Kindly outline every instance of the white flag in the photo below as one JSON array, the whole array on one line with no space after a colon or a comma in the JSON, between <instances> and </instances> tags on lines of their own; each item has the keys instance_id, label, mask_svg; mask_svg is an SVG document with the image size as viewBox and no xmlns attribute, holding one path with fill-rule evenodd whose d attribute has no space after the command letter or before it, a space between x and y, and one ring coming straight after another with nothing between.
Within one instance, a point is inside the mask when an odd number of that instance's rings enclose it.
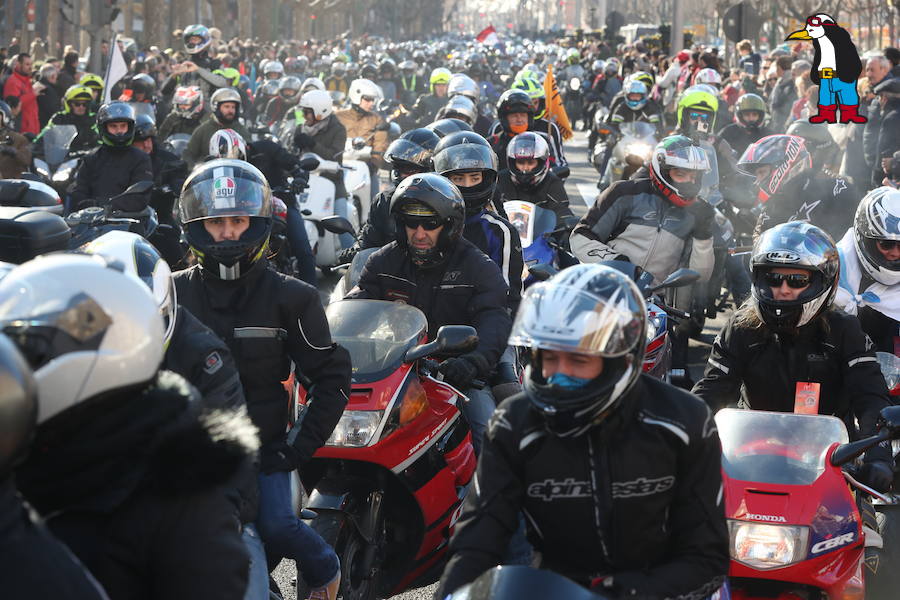
<instances>
[{"instance_id":1,"label":"white flag","mask_svg":"<svg viewBox=\"0 0 900 600\"><path fill-rule=\"evenodd\" d=\"M104 83L104 97L103 102L107 103L111 101L110 93L114 85L127 74L128 70L124 57L118 43L117 35L110 46L110 50Z\"/></svg>"}]
</instances>

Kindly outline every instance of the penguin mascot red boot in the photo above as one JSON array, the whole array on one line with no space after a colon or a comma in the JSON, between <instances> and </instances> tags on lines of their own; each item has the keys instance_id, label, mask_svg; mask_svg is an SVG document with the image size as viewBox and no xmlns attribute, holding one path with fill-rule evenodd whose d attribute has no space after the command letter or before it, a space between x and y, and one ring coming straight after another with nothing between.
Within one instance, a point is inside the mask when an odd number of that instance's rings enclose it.
<instances>
[{"instance_id":1,"label":"penguin mascot red boot","mask_svg":"<svg viewBox=\"0 0 900 600\"><path fill-rule=\"evenodd\" d=\"M807 18L806 27L790 34L785 41L812 41L814 48L814 58L810 78L812 82L819 85L818 106L818 114L809 118L810 123L837 123L837 110L840 106L840 123L865 123L867 119L858 113L859 98L856 87L858 78L862 70L860 58L847 30L839 26L831 16L820 13Z\"/></svg>"}]
</instances>

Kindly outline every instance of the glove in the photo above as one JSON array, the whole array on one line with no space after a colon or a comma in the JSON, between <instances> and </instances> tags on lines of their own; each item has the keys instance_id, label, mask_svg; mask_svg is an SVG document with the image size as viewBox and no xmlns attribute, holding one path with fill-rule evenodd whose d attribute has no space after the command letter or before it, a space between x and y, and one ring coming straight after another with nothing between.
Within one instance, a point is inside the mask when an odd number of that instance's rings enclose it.
<instances>
[{"instance_id":1,"label":"glove","mask_svg":"<svg viewBox=\"0 0 900 600\"><path fill-rule=\"evenodd\" d=\"M279 440L268 444L261 449L260 456L260 468L261 472L267 475L278 472L289 472L295 470L299 465L300 459L298 451L283 440Z\"/></svg>"},{"instance_id":2,"label":"glove","mask_svg":"<svg viewBox=\"0 0 900 600\"><path fill-rule=\"evenodd\" d=\"M354 246L350 246L352 247L341 250L338 255L338 264L347 264L351 263L353 259L356 255L358 253L359 249Z\"/></svg>"},{"instance_id":3,"label":"glove","mask_svg":"<svg viewBox=\"0 0 900 600\"><path fill-rule=\"evenodd\" d=\"M458 389L466 389L472 387L472 381L477 377L484 377L490 372L490 366L485 358L479 353L473 352L443 362L438 369L444 376L444 381Z\"/></svg>"},{"instance_id":4,"label":"glove","mask_svg":"<svg viewBox=\"0 0 900 600\"><path fill-rule=\"evenodd\" d=\"M630 259L627 255L621 254L619 254L613 258L613 260L618 261L626 262L631 263Z\"/></svg>"},{"instance_id":5,"label":"glove","mask_svg":"<svg viewBox=\"0 0 900 600\"><path fill-rule=\"evenodd\" d=\"M694 216L695 220L694 228L692 233L693 237L703 240L711 238L715 212L714 208L703 199L698 198L685 209Z\"/></svg>"},{"instance_id":6,"label":"glove","mask_svg":"<svg viewBox=\"0 0 900 600\"><path fill-rule=\"evenodd\" d=\"M859 473L861 482L865 483L877 491L882 492L890 491L894 477L892 466L888 461L876 460L864 463Z\"/></svg>"},{"instance_id":7,"label":"glove","mask_svg":"<svg viewBox=\"0 0 900 600\"><path fill-rule=\"evenodd\" d=\"M293 177L290 188L293 194L299 194L309 187L309 172L301 169L292 174Z\"/></svg>"},{"instance_id":8,"label":"glove","mask_svg":"<svg viewBox=\"0 0 900 600\"><path fill-rule=\"evenodd\" d=\"M315 147L316 143L313 137L308 134L300 132L296 132L294 136L294 143L297 148L301 148L306 150L310 150Z\"/></svg>"},{"instance_id":9,"label":"glove","mask_svg":"<svg viewBox=\"0 0 900 600\"><path fill-rule=\"evenodd\" d=\"M14 147L6 145L0 147L0 153L7 156L16 156L16 151Z\"/></svg>"}]
</instances>

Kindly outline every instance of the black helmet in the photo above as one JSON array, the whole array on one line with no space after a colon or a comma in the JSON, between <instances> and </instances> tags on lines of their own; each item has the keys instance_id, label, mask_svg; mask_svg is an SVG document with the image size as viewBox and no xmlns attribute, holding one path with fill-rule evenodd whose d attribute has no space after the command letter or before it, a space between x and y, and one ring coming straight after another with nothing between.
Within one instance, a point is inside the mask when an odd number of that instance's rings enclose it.
<instances>
[{"instance_id":1,"label":"black helmet","mask_svg":"<svg viewBox=\"0 0 900 600\"><path fill-rule=\"evenodd\" d=\"M490 145L482 136L473 132L457 132L444 137L435 149L434 159L434 169L436 173L448 178L453 174L458 173L481 172L483 177L482 182L476 186L459 188L465 201L467 214L472 215L478 213L489 203L493 193L498 171L498 159Z\"/></svg>"},{"instance_id":2,"label":"black helmet","mask_svg":"<svg viewBox=\"0 0 900 600\"><path fill-rule=\"evenodd\" d=\"M0 479L4 478L25 456L36 426L38 410L37 386L30 367L14 343L5 335L0 334Z\"/></svg>"},{"instance_id":3,"label":"black helmet","mask_svg":"<svg viewBox=\"0 0 900 600\"><path fill-rule=\"evenodd\" d=\"M754 246L751 257L751 274L753 282L752 298L761 320L775 332L790 332L808 323L830 307L835 294L840 270L838 253L832 238L822 229L799 220L778 225L764 232ZM769 274L775 268L793 268L808 271L810 275L808 287L794 300L775 300L772 289L779 286L768 280Z\"/></svg>"},{"instance_id":4,"label":"black helmet","mask_svg":"<svg viewBox=\"0 0 900 600\"><path fill-rule=\"evenodd\" d=\"M156 88L156 83L150 75L144 73L140 73L133 76L127 85L127 89L132 90L132 100L136 94L143 94L146 100L154 95Z\"/></svg>"},{"instance_id":5,"label":"black helmet","mask_svg":"<svg viewBox=\"0 0 900 600\"><path fill-rule=\"evenodd\" d=\"M805 119L797 119L787 129L786 134L800 137L804 139L806 148L810 154L812 162L813 169L820 170L828 165L832 165L839 156L839 148L827 127L811 123Z\"/></svg>"},{"instance_id":6,"label":"black helmet","mask_svg":"<svg viewBox=\"0 0 900 600\"><path fill-rule=\"evenodd\" d=\"M396 240L401 247L407 247L408 242L403 218L415 217L437 221L444 227L439 236L436 246L427 250L409 249L410 258L420 268L430 268L442 264L449 256L462 235L465 218L465 204L459 189L445 178L432 173L423 173L407 177L398 186L392 195L390 209L395 221L396 229Z\"/></svg>"},{"instance_id":7,"label":"black helmet","mask_svg":"<svg viewBox=\"0 0 900 600\"><path fill-rule=\"evenodd\" d=\"M136 116L135 127L134 140L138 141L145 140L149 138L155 138L157 135L157 128L154 118L148 114L142 113Z\"/></svg>"},{"instance_id":8,"label":"black helmet","mask_svg":"<svg viewBox=\"0 0 900 600\"><path fill-rule=\"evenodd\" d=\"M114 101L100 107L97 113L97 123L100 130L101 139L103 143L112 146L127 146L131 144L134 138L136 118L134 108L127 103L118 101ZM107 124L115 122L124 122L128 124L128 128L125 133L115 135L108 133Z\"/></svg>"},{"instance_id":9,"label":"black helmet","mask_svg":"<svg viewBox=\"0 0 900 600\"><path fill-rule=\"evenodd\" d=\"M258 261L264 257L272 227L272 195L267 181L260 171L245 161L233 159L218 159L203 164L193 171L183 186L179 202L181 218L188 243L204 269L223 280L233 280L244 276ZM239 240L215 242L206 229L203 222L208 219L227 216L244 216L250 218L250 226L241 236Z\"/></svg>"},{"instance_id":10,"label":"black helmet","mask_svg":"<svg viewBox=\"0 0 900 600\"><path fill-rule=\"evenodd\" d=\"M442 138L453 133L464 131L473 131L472 127L467 123L459 119L453 118L442 118L444 119L439 119L426 126L426 128L432 131L440 138Z\"/></svg>"},{"instance_id":11,"label":"black helmet","mask_svg":"<svg viewBox=\"0 0 900 600\"><path fill-rule=\"evenodd\" d=\"M578 436L610 416L616 409L641 373L646 341L646 307L642 296L634 282L625 274L608 266L597 264L581 264L565 269L547 281L533 285L524 293L509 339L510 345L528 348L531 352L531 359L525 373L525 392L535 410L544 420L549 432L560 437ZM600 374L578 386L566 385L546 379L543 374L543 350L603 357L603 368Z\"/></svg>"},{"instance_id":12,"label":"black helmet","mask_svg":"<svg viewBox=\"0 0 900 600\"><path fill-rule=\"evenodd\" d=\"M427 172L433 169L432 159L435 148L441 140L433 131L423 128L419 128L405 132L396 140L389 145L384 155L386 162L392 165L391 178L395 184L399 184L401 179L401 172L410 173Z\"/></svg>"},{"instance_id":13,"label":"black helmet","mask_svg":"<svg viewBox=\"0 0 900 600\"><path fill-rule=\"evenodd\" d=\"M241 115L242 101L240 94L235 88L220 88L213 93L210 99L210 105L217 120L223 124L229 124L238 119ZM236 104L236 110L234 119L226 120L221 111L221 104L232 102Z\"/></svg>"},{"instance_id":14,"label":"black helmet","mask_svg":"<svg viewBox=\"0 0 900 600\"><path fill-rule=\"evenodd\" d=\"M513 113L525 113L528 117L528 125L526 130L532 129L535 113L535 108L529 95L525 91L518 89L511 89L504 92L500 97L497 105L498 119L505 132L509 134L513 134L524 133L524 131L512 131L509 126L507 116Z\"/></svg>"}]
</instances>

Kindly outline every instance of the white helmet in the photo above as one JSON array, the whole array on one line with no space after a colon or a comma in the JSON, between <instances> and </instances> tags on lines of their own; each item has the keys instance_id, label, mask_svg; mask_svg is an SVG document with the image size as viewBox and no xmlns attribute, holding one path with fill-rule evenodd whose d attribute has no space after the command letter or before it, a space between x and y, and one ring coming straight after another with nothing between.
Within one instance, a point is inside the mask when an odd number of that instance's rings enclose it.
<instances>
[{"instance_id":1,"label":"white helmet","mask_svg":"<svg viewBox=\"0 0 900 600\"><path fill-rule=\"evenodd\" d=\"M120 261L124 266L126 274L148 286L156 299L164 322L164 341L167 348L174 331L176 322L177 304L176 292L170 267L151 243L138 234L126 231L111 231L80 247L80 250L88 254L98 254L108 259Z\"/></svg>"},{"instance_id":2,"label":"white helmet","mask_svg":"<svg viewBox=\"0 0 900 600\"><path fill-rule=\"evenodd\" d=\"M333 106L331 96L329 92L322 90L313 90L304 93L300 99L299 106L301 110L306 109L312 110L317 121L322 121L333 113Z\"/></svg>"},{"instance_id":3,"label":"white helmet","mask_svg":"<svg viewBox=\"0 0 900 600\"><path fill-rule=\"evenodd\" d=\"M900 261L890 261L879 248L879 244L889 243L894 244L900 243L900 191L885 185L869 191L858 204L853 227L856 251L861 265L872 278L883 285L892 286L900 283Z\"/></svg>"},{"instance_id":4,"label":"white helmet","mask_svg":"<svg viewBox=\"0 0 900 600\"><path fill-rule=\"evenodd\" d=\"M470 98L460 95L451 98L446 105L439 110L435 119L452 118L457 118L464 121L470 125L473 125L477 117L476 106Z\"/></svg>"},{"instance_id":5,"label":"white helmet","mask_svg":"<svg viewBox=\"0 0 900 600\"><path fill-rule=\"evenodd\" d=\"M478 85L472 78L465 74L458 73L453 75L448 86L448 96L452 97L457 95L461 95L467 97L475 103L477 103L480 97L480 89Z\"/></svg>"},{"instance_id":6,"label":"white helmet","mask_svg":"<svg viewBox=\"0 0 900 600\"><path fill-rule=\"evenodd\" d=\"M164 356L164 328L157 302L147 287L123 272L123 266L102 257L70 254L55 254L36 258L15 269L0 282L0 328L14 341L33 369L38 385L40 402L38 424L43 423L69 409L103 393L149 382L156 374Z\"/></svg>"},{"instance_id":7,"label":"white helmet","mask_svg":"<svg viewBox=\"0 0 900 600\"><path fill-rule=\"evenodd\" d=\"M721 85L722 81L721 75L715 70L711 68L704 68L697 73L694 84L709 84L715 86Z\"/></svg>"},{"instance_id":8,"label":"white helmet","mask_svg":"<svg viewBox=\"0 0 900 600\"><path fill-rule=\"evenodd\" d=\"M230 129L220 129L211 136L209 144L209 156L216 158L231 158L246 161L248 152L246 144L241 135L234 130Z\"/></svg>"},{"instance_id":9,"label":"white helmet","mask_svg":"<svg viewBox=\"0 0 900 600\"><path fill-rule=\"evenodd\" d=\"M371 97L375 99L376 103L384 97L380 86L369 80L360 78L353 80L349 88L348 95L351 104L358 107L363 97Z\"/></svg>"},{"instance_id":10,"label":"white helmet","mask_svg":"<svg viewBox=\"0 0 900 600\"><path fill-rule=\"evenodd\" d=\"M320 78L316 77L307 77L303 82L301 86L301 94L314 89L317 90L326 90L326 87L324 83Z\"/></svg>"},{"instance_id":11,"label":"white helmet","mask_svg":"<svg viewBox=\"0 0 900 600\"><path fill-rule=\"evenodd\" d=\"M284 75L284 66L280 61L276 60L269 60L263 68L264 76L268 76L271 73L277 73L280 77Z\"/></svg>"}]
</instances>

